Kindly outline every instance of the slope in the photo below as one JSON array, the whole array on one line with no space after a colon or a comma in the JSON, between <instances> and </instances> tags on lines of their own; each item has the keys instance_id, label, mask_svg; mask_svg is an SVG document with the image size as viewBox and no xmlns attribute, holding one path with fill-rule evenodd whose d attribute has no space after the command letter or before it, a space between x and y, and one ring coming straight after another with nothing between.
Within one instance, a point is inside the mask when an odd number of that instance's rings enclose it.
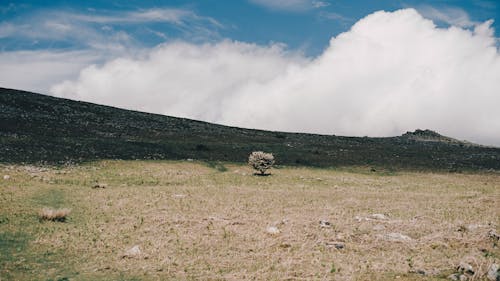
<instances>
[{"instance_id":1,"label":"slope","mask_svg":"<svg viewBox=\"0 0 500 281\"><path fill-rule=\"evenodd\" d=\"M353 137L277 132L237 128L186 119L146 113L58 98L23 91L0 88L0 163L39 163L58 164L106 159L196 159L210 161L244 162L251 151L262 150L274 153L280 165L300 165L324 167L349 166L370 166L391 169L411 169L466 170L489 169L500 170L500 148L481 146L455 140L427 130L419 130L396 137L379 138Z\"/></svg>"}]
</instances>

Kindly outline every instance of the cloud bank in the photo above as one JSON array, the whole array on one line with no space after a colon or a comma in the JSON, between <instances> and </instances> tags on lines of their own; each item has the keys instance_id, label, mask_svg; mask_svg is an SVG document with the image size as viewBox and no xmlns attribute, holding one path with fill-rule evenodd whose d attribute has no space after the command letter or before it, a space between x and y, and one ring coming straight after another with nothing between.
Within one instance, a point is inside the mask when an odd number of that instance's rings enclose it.
<instances>
[{"instance_id":1,"label":"cloud bank","mask_svg":"<svg viewBox=\"0 0 500 281\"><path fill-rule=\"evenodd\" d=\"M91 51L65 51L61 52L47 51L13 51L9 52L0 52L0 86L19 89L36 92L44 91L48 91L50 86L61 82L68 79L73 79L78 76L81 70L91 64L104 60L103 56Z\"/></svg>"},{"instance_id":2,"label":"cloud bank","mask_svg":"<svg viewBox=\"0 0 500 281\"><path fill-rule=\"evenodd\" d=\"M63 82L52 87L51 92L58 96L170 115L186 117L230 125L254 128L342 135L379 136L397 135L418 128L429 128L450 136L486 144L500 145L500 58L490 21L475 25L472 30L458 27L440 28L411 8L392 12L376 12L358 21L349 31L332 38L329 45L321 55L313 59L289 52L281 45L261 46L230 41L200 45L178 42L158 46L145 55L115 59L101 66L93 65L84 69L76 80Z\"/></svg>"}]
</instances>

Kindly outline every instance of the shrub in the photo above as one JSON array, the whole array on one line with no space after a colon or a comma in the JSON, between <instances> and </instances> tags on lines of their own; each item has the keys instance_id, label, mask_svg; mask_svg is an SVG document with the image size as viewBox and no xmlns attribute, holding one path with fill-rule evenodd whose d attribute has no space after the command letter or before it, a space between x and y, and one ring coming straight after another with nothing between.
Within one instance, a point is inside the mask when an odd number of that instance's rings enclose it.
<instances>
[{"instance_id":1,"label":"shrub","mask_svg":"<svg viewBox=\"0 0 500 281\"><path fill-rule=\"evenodd\" d=\"M266 171L272 167L275 161L274 162L274 157L271 153L267 153L260 151L256 151L251 153L248 160L248 164L256 170L260 172L260 175L265 175Z\"/></svg>"},{"instance_id":2,"label":"shrub","mask_svg":"<svg viewBox=\"0 0 500 281\"><path fill-rule=\"evenodd\" d=\"M48 220L49 221L55 221L64 222L71 211L70 209L65 208L61 209L43 208L39 213L39 217L40 221Z\"/></svg>"}]
</instances>

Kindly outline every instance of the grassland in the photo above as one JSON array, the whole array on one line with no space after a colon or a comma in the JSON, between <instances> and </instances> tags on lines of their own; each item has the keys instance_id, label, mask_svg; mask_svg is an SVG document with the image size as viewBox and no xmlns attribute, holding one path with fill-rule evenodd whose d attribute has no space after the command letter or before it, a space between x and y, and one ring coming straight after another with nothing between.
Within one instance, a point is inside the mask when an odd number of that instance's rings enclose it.
<instances>
[{"instance_id":1,"label":"grassland","mask_svg":"<svg viewBox=\"0 0 500 281\"><path fill-rule=\"evenodd\" d=\"M498 242L490 233L499 233L500 173L440 173L372 171L368 168L327 169L283 167L273 170L271 176L254 176L248 167L234 164L179 161L115 161L94 162L75 166L46 168L18 165L0 165L0 176L10 176L0 181L0 280L7 280L309 280L445 280L463 260L472 265L476 273L471 280L482 280L489 265L500 260ZM39 221L38 214L43 207L72 209L65 222ZM126 251L137 245L141 252L124 258ZM269 234L265 229L274 225L281 233ZM320 221L330 222L322 227Z\"/></svg>"}]
</instances>

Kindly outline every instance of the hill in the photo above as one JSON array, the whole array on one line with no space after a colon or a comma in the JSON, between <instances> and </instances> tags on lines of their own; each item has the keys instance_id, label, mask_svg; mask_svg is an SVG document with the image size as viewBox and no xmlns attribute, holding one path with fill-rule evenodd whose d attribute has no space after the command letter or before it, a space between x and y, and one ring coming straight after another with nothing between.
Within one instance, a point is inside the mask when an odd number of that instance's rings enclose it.
<instances>
[{"instance_id":1,"label":"hill","mask_svg":"<svg viewBox=\"0 0 500 281\"><path fill-rule=\"evenodd\" d=\"M212 161L244 162L251 151L262 150L274 153L280 165L301 165L323 167L350 166L367 166L394 169L482 170L487 169L500 170L500 148L479 146L449 138L428 130L419 130L395 137L379 138L355 137L277 132L237 128L186 119L146 113L58 98L23 91L0 88L0 163L37 163L60 164L71 162L82 162L103 159L194 159Z\"/></svg>"}]
</instances>

